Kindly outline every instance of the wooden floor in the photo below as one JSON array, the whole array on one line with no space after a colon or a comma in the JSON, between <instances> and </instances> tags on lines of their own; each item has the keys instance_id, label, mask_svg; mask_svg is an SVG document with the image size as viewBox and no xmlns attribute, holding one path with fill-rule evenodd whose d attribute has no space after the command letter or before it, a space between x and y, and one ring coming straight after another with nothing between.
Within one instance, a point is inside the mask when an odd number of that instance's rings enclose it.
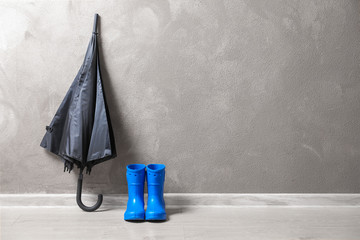
<instances>
[{"instance_id":1,"label":"wooden floor","mask_svg":"<svg viewBox=\"0 0 360 240\"><path fill-rule=\"evenodd\" d=\"M1 240L20 239L42 239L46 240L61 239L172 239L264 239L268 240L295 239L303 240L314 239L341 240L360 239L360 207L242 207L199 207L172 207L167 209L168 220L164 222L127 222L123 220L124 208L104 209L98 212L88 213L82 211L76 207L55 208L51 207L26 207L22 208L10 207L4 207L0 209L1 233Z\"/></svg>"}]
</instances>

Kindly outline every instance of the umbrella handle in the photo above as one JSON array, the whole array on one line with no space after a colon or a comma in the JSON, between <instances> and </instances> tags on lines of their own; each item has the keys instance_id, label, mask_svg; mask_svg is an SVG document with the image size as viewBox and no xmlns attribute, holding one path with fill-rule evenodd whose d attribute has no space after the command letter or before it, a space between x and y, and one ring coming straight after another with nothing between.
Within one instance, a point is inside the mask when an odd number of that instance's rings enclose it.
<instances>
[{"instance_id":1,"label":"umbrella handle","mask_svg":"<svg viewBox=\"0 0 360 240\"><path fill-rule=\"evenodd\" d=\"M78 180L77 191L76 200L79 207L83 210L87 212L91 212L97 210L101 205L103 200L103 196L102 194L98 194L98 199L95 205L91 206L92 207L85 206L82 202L81 198L82 190L82 184L83 176L82 172L83 168L82 170L81 168Z\"/></svg>"}]
</instances>

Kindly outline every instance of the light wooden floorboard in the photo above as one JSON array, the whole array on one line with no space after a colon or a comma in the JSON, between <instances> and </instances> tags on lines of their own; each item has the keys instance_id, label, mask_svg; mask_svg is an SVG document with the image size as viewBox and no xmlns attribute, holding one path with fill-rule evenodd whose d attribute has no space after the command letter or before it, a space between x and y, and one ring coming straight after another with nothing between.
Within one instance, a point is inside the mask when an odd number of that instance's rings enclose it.
<instances>
[{"instance_id":1,"label":"light wooden floorboard","mask_svg":"<svg viewBox=\"0 0 360 240\"><path fill-rule=\"evenodd\" d=\"M360 194L273 194L242 194L190 193L165 193L164 198L168 207L173 205L182 206L205 205L228 206L360 206ZM45 206L49 207L62 206L76 206L76 194L0 194L0 206L7 207ZM128 198L128 194L110 194L104 196L102 207L119 207L126 206ZM90 205L97 201L97 194L82 194L82 199ZM145 200L147 199L147 194L144 194Z\"/></svg>"},{"instance_id":2,"label":"light wooden floorboard","mask_svg":"<svg viewBox=\"0 0 360 240\"><path fill-rule=\"evenodd\" d=\"M288 239L296 239L300 240L311 239L341 240L360 239L360 207L207 207L196 207L172 207L166 210L169 217L167 221L158 223L150 222L127 222L123 220L124 207L108 208L98 212L88 213L82 211L76 207L58 208L28 208L0 208L1 234L1 240L22 239L52 240L57 239L180 239L245 239L249 240L258 239L275 240Z\"/></svg>"}]
</instances>

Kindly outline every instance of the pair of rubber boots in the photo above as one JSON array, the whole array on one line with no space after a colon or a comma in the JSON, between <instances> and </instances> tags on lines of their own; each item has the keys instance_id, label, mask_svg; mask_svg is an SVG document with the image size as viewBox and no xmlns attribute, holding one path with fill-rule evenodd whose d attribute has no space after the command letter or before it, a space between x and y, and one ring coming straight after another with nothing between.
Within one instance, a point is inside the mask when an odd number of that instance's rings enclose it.
<instances>
[{"instance_id":1,"label":"pair of rubber boots","mask_svg":"<svg viewBox=\"0 0 360 240\"><path fill-rule=\"evenodd\" d=\"M157 221L166 220L165 203L163 196L165 175L165 165L161 164L151 164L146 167L144 164L132 164L127 166L127 172L126 174L128 186L128 197L127 208L124 215L124 220L144 220ZM144 212L144 189L145 177L147 182L148 195L147 208Z\"/></svg>"}]
</instances>

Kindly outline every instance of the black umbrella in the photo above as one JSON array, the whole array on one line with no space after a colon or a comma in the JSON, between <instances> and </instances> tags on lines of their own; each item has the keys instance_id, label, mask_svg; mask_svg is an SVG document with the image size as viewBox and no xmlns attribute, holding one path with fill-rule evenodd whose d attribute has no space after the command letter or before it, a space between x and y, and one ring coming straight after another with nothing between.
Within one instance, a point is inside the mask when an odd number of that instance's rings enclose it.
<instances>
[{"instance_id":1,"label":"black umbrella","mask_svg":"<svg viewBox=\"0 0 360 240\"><path fill-rule=\"evenodd\" d=\"M92 167L97 164L116 157L116 153L115 142L101 77L97 38L97 24L98 14L95 14L93 32L85 57L84 61L78 73L49 126L45 126L47 131L40 145L49 151L61 157L64 162L64 170L71 171L74 164L80 169L77 190L77 203L82 210L87 211L93 211L100 207L103 197L100 193L97 202L93 207L88 207L83 204L81 199L83 171L86 167L86 173L90 174Z\"/></svg>"}]
</instances>

